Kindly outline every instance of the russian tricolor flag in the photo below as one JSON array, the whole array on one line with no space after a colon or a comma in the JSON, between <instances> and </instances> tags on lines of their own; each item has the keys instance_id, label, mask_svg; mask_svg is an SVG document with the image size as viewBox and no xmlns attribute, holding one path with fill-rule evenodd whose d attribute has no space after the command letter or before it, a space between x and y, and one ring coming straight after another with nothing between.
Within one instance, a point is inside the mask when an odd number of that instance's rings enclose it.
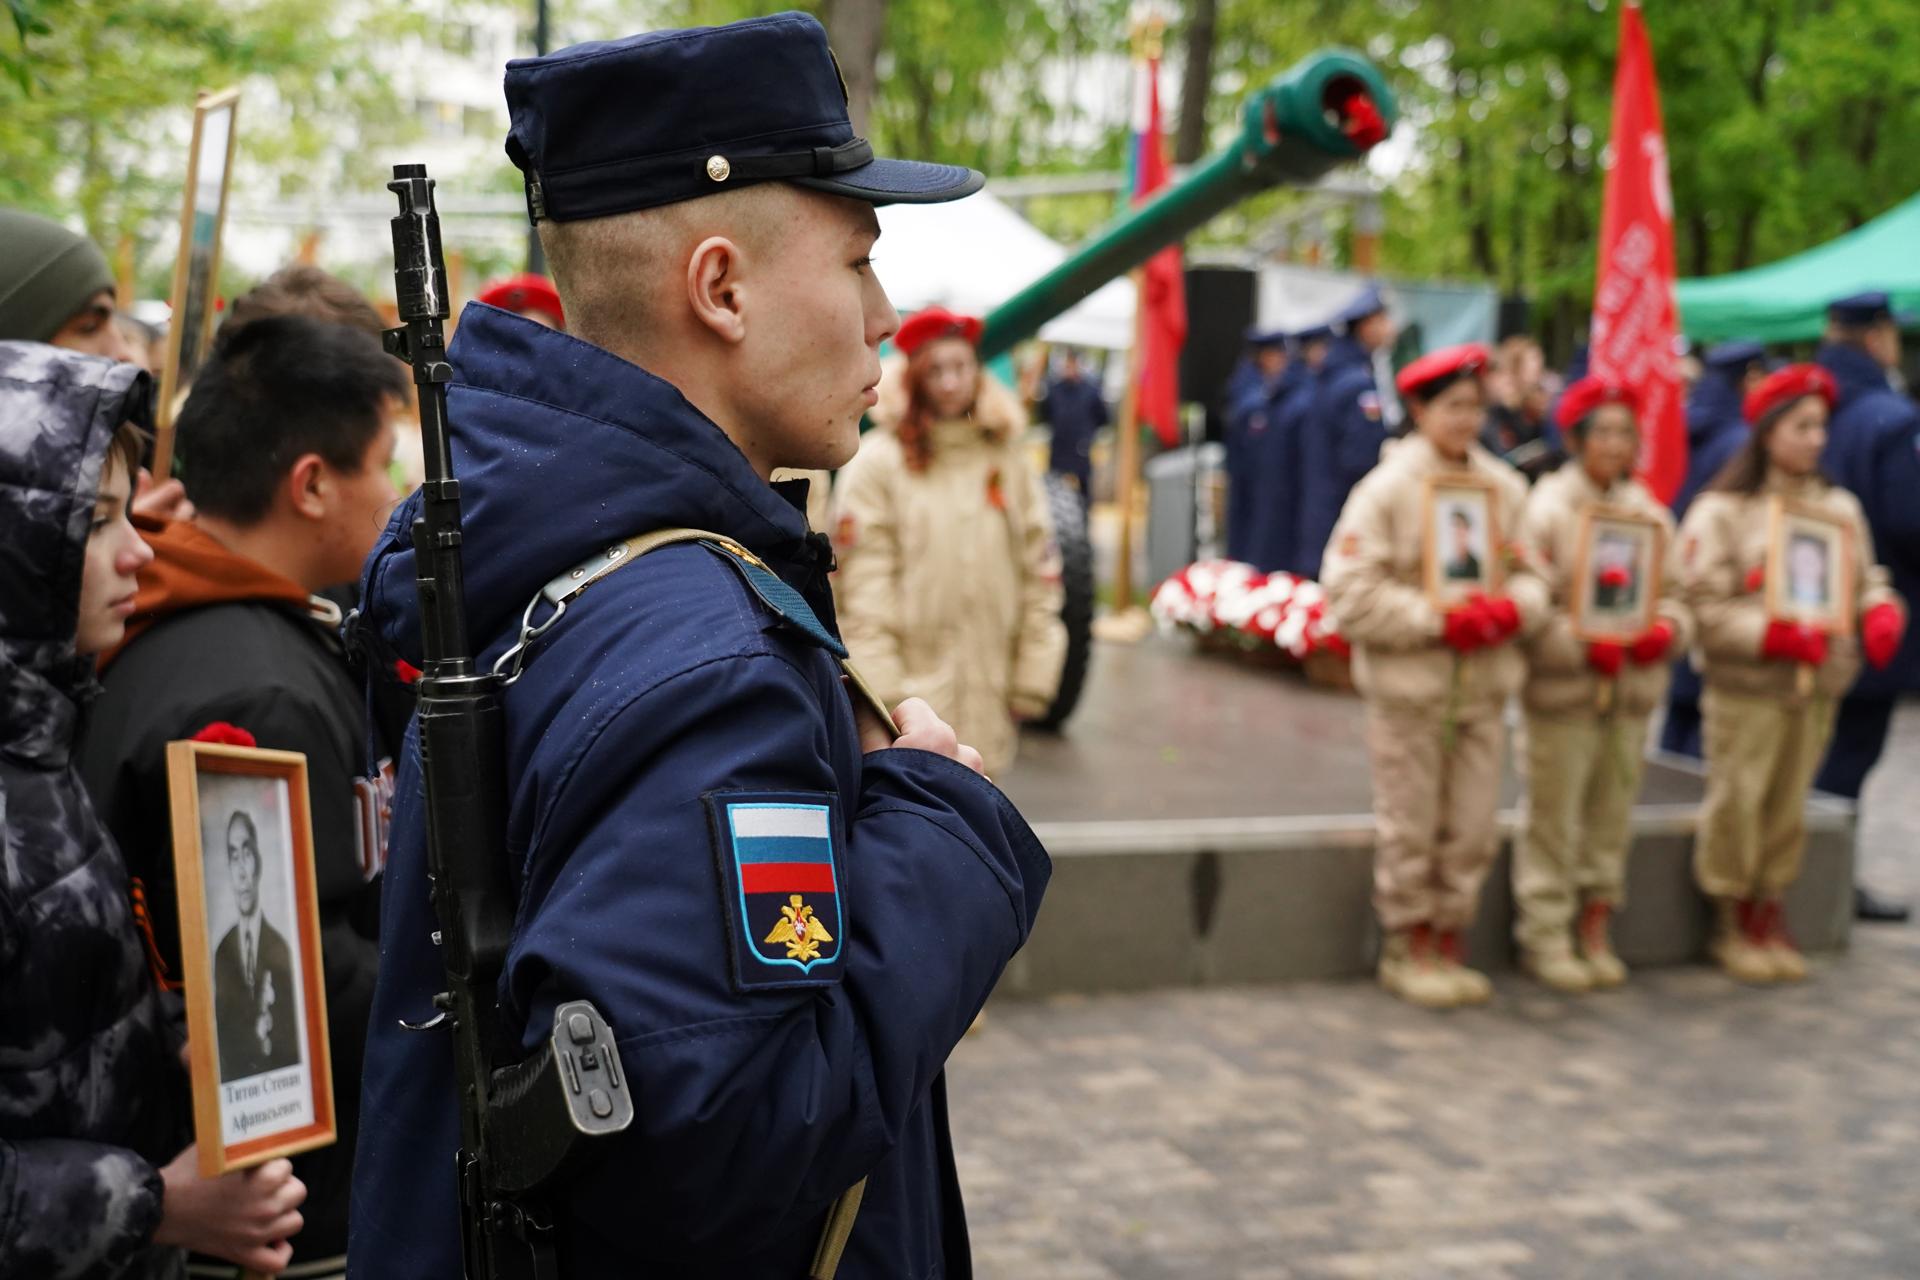
<instances>
[{"instance_id":1,"label":"russian tricolor flag","mask_svg":"<svg viewBox=\"0 0 1920 1280\"><path fill-rule=\"evenodd\" d=\"M831 894L838 890L834 874L829 810L824 806L767 804L730 804L728 814L742 890L746 895L807 893Z\"/></svg>"}]
</instances>

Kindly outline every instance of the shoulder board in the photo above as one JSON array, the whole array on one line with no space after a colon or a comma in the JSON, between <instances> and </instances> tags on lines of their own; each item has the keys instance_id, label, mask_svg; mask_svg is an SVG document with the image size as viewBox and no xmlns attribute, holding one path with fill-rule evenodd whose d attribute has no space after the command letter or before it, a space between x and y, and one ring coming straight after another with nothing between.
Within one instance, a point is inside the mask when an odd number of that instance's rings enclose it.
<instances>
[{"instance_id":1,"label":"shoulder board","mask_svg":"<svg viewBox=\"0 0 1920 1280\"><path fill-rule=\"evenodd\" d=\"M782 622L800 632L813 643L841 660L849 656L846 646L823 625L801 594L776 574L762 561L739 544L717 538L701 538L698 543L732 566L756 597Z\"/></svg>"}]
</instances>

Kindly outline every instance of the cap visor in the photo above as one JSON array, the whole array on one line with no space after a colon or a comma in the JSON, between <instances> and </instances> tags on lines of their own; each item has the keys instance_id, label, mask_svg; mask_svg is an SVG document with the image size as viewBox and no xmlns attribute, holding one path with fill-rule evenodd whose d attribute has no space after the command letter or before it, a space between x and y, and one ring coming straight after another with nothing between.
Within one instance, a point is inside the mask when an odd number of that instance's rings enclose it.
<instances>
[{"instance_id":1,"label":"cap visor","mask_svg":"<svg viewBox=\"0 0 1920 1280\"><path fill-rule=\"evenodd\" d=\"M981 190L985 180L982 174L969 168L895 159L875 159L866 165L828 178L806 177L790 179L795 183L812 189L862 200L878 205L896 203L937 203L960 199Z\"/></svg>"}]
</instances>

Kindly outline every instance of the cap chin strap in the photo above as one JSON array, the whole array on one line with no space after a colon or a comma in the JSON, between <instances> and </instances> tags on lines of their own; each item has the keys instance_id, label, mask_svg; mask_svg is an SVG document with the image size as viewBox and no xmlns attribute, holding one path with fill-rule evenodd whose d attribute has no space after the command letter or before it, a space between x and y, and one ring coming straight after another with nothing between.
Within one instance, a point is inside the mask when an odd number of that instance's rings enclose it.
<instances>
[{"instance_id":1,"label":"cap chin strap","mask_svg":"<svg viewBox=\"0 0 1920 1280\"><path fill-rule=\"evenodd\" d=\"M714 179L707 159L698 160L703 172L717 189L748 183L772 180L800 178L825 178L866 166L874 160L872 147L866 139L855 137L834 147L819 146L804 150L756 156L726 157L729 172L725 178Z\"/></svg>"}]
</instances>

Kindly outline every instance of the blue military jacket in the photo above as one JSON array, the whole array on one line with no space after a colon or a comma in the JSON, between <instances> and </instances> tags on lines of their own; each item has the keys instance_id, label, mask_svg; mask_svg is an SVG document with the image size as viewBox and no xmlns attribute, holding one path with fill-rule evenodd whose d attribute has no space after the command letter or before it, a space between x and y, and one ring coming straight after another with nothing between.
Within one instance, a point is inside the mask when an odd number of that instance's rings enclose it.
<instances>
[{"instance_id":1,"label":"blue military jacket","mask_svg":"<svg viewBox=\"0 0 1920 1280\"><path fill-rule=\"evenodd\" d=\"M1319 375L1313 405L1299 429L1301 492L1296 550L1299 573L1318 580L1323 552L1351 489L1374 467L1388 433L1370 356L1352 338L1340 338L1331 343Z\"/></svg>"},{"instance_id":2,"label":"blue military jacket","mask_svg":"<svg viewBox=\"0 0 1920 1280\"><path fill-rule=\"evenodd\" d=\"M1884 370L1864 352L1852 346L1832 344L1821 347L1816 360L1833 374L1840 392L1821 466L1833 480L1851 490L1862 503L1875 544L1875 555L1890 569L1895 586L1911 607L1920 606L1920 482L1920 407L1892 387ZM1885 698L1920 689L1920 627L1909 626L1898 655L1886 670L1865 669L1849 696Z\"/></svg>"},{"instance_id":3,"label":"blue military jacket","mask_svg":"<svg viewBox=\"0 0 1920 1280\"><path fill-rule=\"evenodd\" d=\"M636 1121L566 1188L557 1213L566 1276L794 1280L804 1274L830 1201L864 1175L868 1191L840 1275L846 1280L967 1276L970 1262L945 1113L942 1066L1030 928L1049 874L1048 858L1014 808L989 782L941 756L898 748L863 756L837 664L826 648L764 604L728 557L688 543L659 550L594 584L541 643L506 699L509 857L520 900L502 989L504 1021L528 1051L549 1032L557 1003L588 997L610 1021L637 1105ZM670 525L705 528L738 540L800 591L830 629L825 553L790 500L761 481L729 440L670 385L596 347L501 311L473 305L458 330L449 403L466 517L465 567L472 632L488 663L513 639L520 613L544 582L625 537ZM442 979L427 888L417 743L409 737L395 802L382 924L383 960L368 1047L350 1255L356 1280L459 1275L453 1167L457 1125L448 1038L397 1026L427 1016ZM398 652L419 659L408 502L370 558L361 586L373 625Z\"/></svg>"},{"instance_id":4,"label":"blue military jacket","mask_svg":"<svg viewBox=\"0 0 1920 1280\"><path fill-rule=\"evenodd\" d=\"M1294 558L1301 485L1299 471L1299 433L1314 381L1310 368L1298 361L1290 364L1277 380L1246 395L1235 413L1245 430L1240 461L1245 480L1230 481L1229 530L1237 535L1238 552L1230 551L1230 557L1250 563L1265 572L1291 568ZM1241 501L1242 513L1235 517L1234 499Z\"/></svg>"},{"instance_id":5,"label":"blue military jacket","mask_svg":"<svg viewBox=\"0 0 1920 1280\"><path fill-rule=\"evenodd\" d=\"M1676 521L1682 517L1693 499L1731 460L1748 439L1750 430L1743 415L1740 393L1736 385L1716 371L1708 369L1695 384L1685 406L1689 438L1688 471L1671 505Z\"/></svg>"}]
</instances>

